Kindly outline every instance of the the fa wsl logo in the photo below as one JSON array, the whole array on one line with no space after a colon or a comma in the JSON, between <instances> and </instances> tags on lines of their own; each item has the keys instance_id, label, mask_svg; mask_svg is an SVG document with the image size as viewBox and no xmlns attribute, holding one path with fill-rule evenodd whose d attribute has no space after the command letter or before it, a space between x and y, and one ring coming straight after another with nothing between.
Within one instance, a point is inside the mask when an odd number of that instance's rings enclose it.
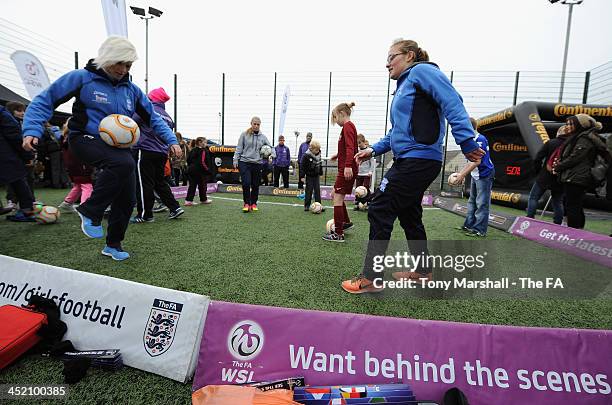
<instances>
[{"instance_id":1,"label":"the fa wsl logo","mask_svg":"<svg viewBox=\"0 0 612 405\"><path fill-rule=\"evenodd\" d=\"M530 223L527 219L520 224L520 228L518 229L516 233L520 234L524 234L526 230L530 227Z\"/></svg>"},{"instance_id":2,"label":"the fa wsl logo","mask_svg":"<svg viewBox=\"0 0 612 405\"><path fill-rule=\"evenodd\" d=\"M143 338L145 350L152 357L158 356L166 352L172 344L175 335L183 304L158 299L154 299L153 305L151 309L149 318L145 327Z\"/></svg>"},{"instance_id":3,"label":"the fa wsl logo","mask_svg":"<svg viewBox=\"0 0 612 405\"><path fill-rule=\"evenodd\" d=\"M242 361L247 361L256 357L262 349L264 344L264 334L260 325L253 321L249 320L244 320L234 325L230 330L227 340L227 346L229 351L235 359Z\"/></svg>"},{"instance_id":4,"label":"the fa wsl logo","mask_svg":"<svg viewBox=\"0 0 612 405\"><path fill-rule=\"evenodd\" d=\"M27 71L30 75L35 76L39 74L40 72L36 62L32 61L29 62L31 63L27 63L26 62L25 67Z\"/></svg>"}]
</instances>

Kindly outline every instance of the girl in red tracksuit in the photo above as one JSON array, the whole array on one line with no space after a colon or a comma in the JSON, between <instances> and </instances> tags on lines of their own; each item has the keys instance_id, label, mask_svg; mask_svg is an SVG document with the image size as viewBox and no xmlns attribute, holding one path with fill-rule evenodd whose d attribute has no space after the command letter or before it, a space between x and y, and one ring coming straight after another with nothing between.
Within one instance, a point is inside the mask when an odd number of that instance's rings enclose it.
<instances>
[{"instance_id":1,"label":"girl in red tracksuit","mask_svg":"<svg viewBox=\"0 0 612 405\"><path fill-rule=\"evenodd\" d=\"M327 241L340 242L344 242L344 231L352 228L353 224L350 220L344 201L346 194L351 194L356 176L358 172L358 167L354 157L357 152L357 131L355 126L350 120L350 116L355 103L342 103L336 106L332 112L331 120L333 124L338 124L342 129L338 143L338 152L329 159L338 161L338 172L334 186L333 193L334 217L334 230L324 235L323 239Z\"/></svg>"},{"instance_id":2,"label":"girl in red tracksuit","mask_svg":"<svg viewBox=\"0 0 612 405\"><path fill-rule=\"evenodd\" d=\"M185 206L197 205L193 201L195 194L195 188L198 187L201 204L209 204L213 201L208 199L206 194L207 188L207 181L212 173L212 167L213 163L212 156L207 146L207 140L203 137L198 137L195 141L195 146L191 150L187 158L188 169L187 172L189 180L189 184L187 196L185 202Z\"/></svg>"}]
</instances>

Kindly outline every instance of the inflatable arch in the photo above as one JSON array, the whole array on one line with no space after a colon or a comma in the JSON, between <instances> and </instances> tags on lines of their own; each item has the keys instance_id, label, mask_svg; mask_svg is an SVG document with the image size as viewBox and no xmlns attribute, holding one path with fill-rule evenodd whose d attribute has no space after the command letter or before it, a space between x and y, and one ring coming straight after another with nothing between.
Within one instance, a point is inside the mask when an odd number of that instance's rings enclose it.
<instances>
[{"instance_id":1,"label":"inflatable arch","mask_svg":"<svg viewBox=\"0 0 612 405\"><path fill-rule=\"evenodd\" d=\"M533 160L539 149L550 139L555 137L558 129L565 121L570 116L581 113L588 114L604 125L601 133L612 132L612 105L599 105L555 103L527 101L517 105L478 119L479 132L486 136L489 141L491 157L495 166L496 174L492 196L492 202L519 208L526 208L529 192L535 177ZM612 201L591 194L587 199L586 206L612 211Z\"/></svg>"}]
</instances>

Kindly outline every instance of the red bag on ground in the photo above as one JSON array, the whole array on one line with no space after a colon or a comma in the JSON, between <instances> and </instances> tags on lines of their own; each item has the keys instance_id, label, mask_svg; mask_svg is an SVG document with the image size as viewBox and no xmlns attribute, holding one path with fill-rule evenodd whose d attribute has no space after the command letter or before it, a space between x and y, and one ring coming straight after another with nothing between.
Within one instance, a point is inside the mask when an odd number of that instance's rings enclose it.
<instances>
[{"instance_id":1,"label":"red bag on ground","mask_svg":"<svg viewBox=\"0 0 612 405\"><path fill-rule=\"evenodd\" d=\"M0 370L4 368L15 360L39 342L41 339L36 333L42 326L47 324L47 314L36 312L31 310L10 305L5 305L0 307Z\"/></svg>"}]
</instances>

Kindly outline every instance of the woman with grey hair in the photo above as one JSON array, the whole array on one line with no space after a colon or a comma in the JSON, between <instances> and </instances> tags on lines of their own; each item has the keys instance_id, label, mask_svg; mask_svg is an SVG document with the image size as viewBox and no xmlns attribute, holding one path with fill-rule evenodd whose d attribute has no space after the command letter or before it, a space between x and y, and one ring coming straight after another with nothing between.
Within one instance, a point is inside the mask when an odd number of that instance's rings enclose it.
<instances>
[{"instance_id":1,"label":"woman with grey hair","mask_svg":"<svg viewBox=\"0 0 612 405\"><path fill-rule=\"evenodd\" d=\"M180 156L181 150L174 134L161 118L154 112L152 104L142 90L132 83L128 74L133 63L137 58L137 52L133 44L125 38L112 36L103 42L95 59L90 60L85 68L72 71L62 76L32 100L25 114L23 129L23 148L30 152L44 133L44 122L50 119L55 108L74 97L73 117L70 121L68 138L71 151L79 160L98 169L98 174L91 197L76 209L82 221L81 229L89 238L104 238L104 231L101 223L106 207L111 207L106 238L106 245L102 251L103 255L111 257L115 260L124 260L130 257L121 247L135 202L135 164L129 149L122 149L111 147L99 138L99 121L111 114L121 114L131 117L135 112L170 145L172 153Z\"/></svg>"}]
</instances>

